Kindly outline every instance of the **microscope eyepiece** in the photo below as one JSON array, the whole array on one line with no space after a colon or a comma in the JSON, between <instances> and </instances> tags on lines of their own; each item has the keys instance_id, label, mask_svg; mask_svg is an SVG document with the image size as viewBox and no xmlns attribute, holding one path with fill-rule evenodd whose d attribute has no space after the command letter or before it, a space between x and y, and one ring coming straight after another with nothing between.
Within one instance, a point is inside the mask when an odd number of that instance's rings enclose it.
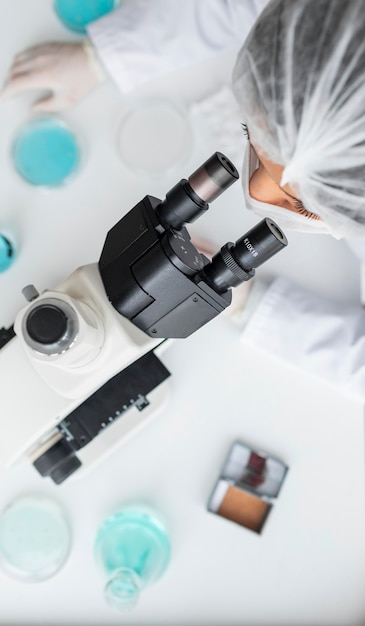
<instances>
[{"instance_id":1,"label":"microscope eyepiece","mask_svg":"<svg viewBox=\"0 0 365 626\"><path fill-rule=\"evenodd\" d=\"M216 152L199 167L187 180L183 179L166 194L166 198L157 209L157 213L160 220L167 225L179 231L186 223L191 223L200 217L209 207L208 203L216 199L239 178L238 171L228 158L220 152Z\"/></svg>"},{"instance_id":2,"label":"microscope eyepiece","mask_svg":"<svg viewBox=\"0 0 365 626\"><path fill-rule=\"evenodd\" d=\"M204 268L204 272L208 280L220 293L232 287L235 287L253 277L255 273L255 269L264 263L287 245L287 238L274 221L268 218L265 218L234 243L227 243L212 259L211 263Z\"/></svg>"},{"instance_id":3,"label":"microscope eyepiece","mask_svg":"<svg viewBox=\"0 0 365 626\"><path fill-rule=\"evenodd\" d=\"M203 200L208 203L213 201L217 198L230 186L239 178L238 171L229 159L220 152L216 152L196 170L191 175L188 179L189 185L198 196Z\"/></svg>"},{"instance_id":4,"label":"microscope eyepiece","mask_svg":"<svg viewBox=\"0 0 365 626\"><path fill-rule=\"evenodd\" d=\"M287 245L287 238L274 221L269 218L265 218L244 235L236 241L233 251L234 256L240 265L247 270L255 269L265 262Z\"/></svg>"}]
</instances>

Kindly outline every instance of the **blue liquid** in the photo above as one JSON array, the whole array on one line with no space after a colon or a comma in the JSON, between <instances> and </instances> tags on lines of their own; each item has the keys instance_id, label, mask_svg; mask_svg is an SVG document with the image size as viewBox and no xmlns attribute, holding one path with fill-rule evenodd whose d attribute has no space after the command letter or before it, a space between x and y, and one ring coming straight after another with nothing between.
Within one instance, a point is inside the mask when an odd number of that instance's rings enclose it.
<instances>
[{"instance_id":1,"label":"blue liquid","mask_svg":"<svg viewBox=\"0 0 365 626\"><path fill-rule=\"evenodd\" d=\"M15 259L15 253L14 248L8 238L3 235L0 235L0 272L4 272L11 266Z\"/></svg>"},{"instance_id":2,"label":"blue liquid","mask_svg":"<svg viewBox=\"0 0 365 626\"><path fill-rule=\"evenodd\" d=\"M28 182L34 185L49 186L56 186L62 184L78 167L80 159L80 150L75 135L64 123L53 118L43 117L30 122L22 128L13 145L13 158L15 167L19 174Z\"/></svg>"},{"instance_id":3,"label":"blue liquid","mask_svg":"<svg viewBox=\"0 0 365 626\"><path fill-rule=\"evenodd\" d=\"M119 4L119 0L55 0L54 7L57 14L66 27L73 31L84 33L88 24L110 12Z\"/></svg>"},{"instance_id":4,"label":"blue liquid","mask_svg":"<svg viewBox=\"0 0 365 626\"><path fill-rule=\"evenodd\" d=\"M117 513L106 520L97 536L95 546L95 559L109 580L106 590L107 599L116 609L130 608L135 604L139 591L159 579L167 567L170 557L170 543L166 531L159 521L144 512L133 510L126 510ZM130 606L122 606L129 602Z\"/></svg>"},{"instance_id":5,"label":"blue liquid","mask_svg":"<svg viewBox=\"0 0 365 626\"><path fill-rule=\"evenodd\" d=\"M55 574L60 568L69 552L70 538L68 526L57 504L45 497L26 496L14 501L2 514L0 521L0 555L2 564L6 572L15 577L32 582L46 579Z\"/></svg>"}]
</instances>

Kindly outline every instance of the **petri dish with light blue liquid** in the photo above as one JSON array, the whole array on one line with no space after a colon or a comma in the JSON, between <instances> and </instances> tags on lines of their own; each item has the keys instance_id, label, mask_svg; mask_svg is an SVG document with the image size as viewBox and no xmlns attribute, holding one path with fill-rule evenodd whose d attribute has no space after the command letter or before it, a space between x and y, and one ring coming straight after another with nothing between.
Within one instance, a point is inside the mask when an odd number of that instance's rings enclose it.
<instances>
[{"instance_id":1,"label":"petri dish with light blue liquid","mask_svg":"<svg viewBox=\"0 0 365 626\"><path fill-rule=\"evenodd\" d=\"M75 32L82 33L86 33L86 28L88 24L98 19L116 9L120 4L120 0L54 0L54 9L58 17L67 28Z\"/></svg>"},{"instance_id":2,"label":"petri dish with light blue liquid","mask_svg":"<svg viewBox=\"0 0 365 626\"><path fill-rule=\"evenodd\" d=\"M57 503L47 496L31 494L19 497L10 503L3 511L0 517L0 565L6 575L24 582L39 582L49 578L58 572L63 565L69 553L71 540L69 526L62 509Z\"/></svg>"},{"instance_id":3,"label":"petri dish with light blue liquid","mask_svg":"<svg viewBox=\"0 0 365 626\"><path fill-rule=\"evenodd\" d=\"M74 177L80 166L81 156L81 151L78 138L72 129L61 119L55 116L43 116L31 120L22 126L14 140L12 148L12 156L15 169L22 178L32 185L47 187L57 187L66 183Z\"/></svg>"},{"instance_id":4,"label":"petri dish with light blue liquid","mask_svg":"<svg viewBox=\"0 0 365 626\"><path fill-rule=\"evenodd\" d=\"M10 268L14 261L16 257L16 253L14 244L6 234L0 233L0 273L4 272Z\"/></svg>"}]
</instances>

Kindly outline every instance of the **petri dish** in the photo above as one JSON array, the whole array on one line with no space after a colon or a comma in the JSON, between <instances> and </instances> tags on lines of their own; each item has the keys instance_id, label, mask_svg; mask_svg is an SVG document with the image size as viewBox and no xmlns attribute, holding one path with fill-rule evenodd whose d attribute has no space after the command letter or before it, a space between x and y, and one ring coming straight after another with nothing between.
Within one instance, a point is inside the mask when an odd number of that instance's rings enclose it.
<instances>
[{"instance_id":1,"label":"petri dish","mask_svg":"<svg viewBox=\"0 0 365 626\"><path fill-rule=\"evenodd\" d=\"M134 101L121 120L117 133L117 146L118 152L124 164L135 173L155 177L168 173L176 169L185 162L191 151L193 134L189 116L182 104L168 100Z\"/></svg>"},{"instance_id":2,"label":"petri dish","mask_svg":"<svg viewBox=\"0 0 365 626\"><path fill-rule=\"evenodd\" d=\"M68 555L70 547L70 532L68 524L62 510L56 502L49 498L44 496L27 495L14 500L5 508L0 517L0 563L4 572L13 578L27 582L37 582L50 578L61 568Z\"/></svg>"},{"instance_id":3,"label":"petri dish","mask_svg":"<svg viewBox=\"0 0 365 626\"><path fill-rule=\"evenodd\" d=\"M6 271L13 263L16 257L15 249L13 244L10 240L7 235L0 233L0 272Z\"/></svg>"},{"instance_id":4,"label":"petri dish","mask_svg":"<svg viewBox=\"0 0 365 626\"><path fill-rule=\"evenodd\" d=\"M78 139L72 129L61 119L50 116L43 116L29 121L19 130L12 147L12 155L14 166L19 175L29 183L36 186L55 187L65 184L75 173L79 169L81 153Z\"/></svg>"},{"instance_id":5,"label":"petri dish","mask_svg":"<svg viewBox=\"0 0 365 626\"><path fill-rule=\"evenodd\" d=\"M67 28L75 32L82 33L86 33L86 26L90 23L112 11L119 6L121 0L54 0L54 9L58 17Z\"/></svg>"}]
</instances>

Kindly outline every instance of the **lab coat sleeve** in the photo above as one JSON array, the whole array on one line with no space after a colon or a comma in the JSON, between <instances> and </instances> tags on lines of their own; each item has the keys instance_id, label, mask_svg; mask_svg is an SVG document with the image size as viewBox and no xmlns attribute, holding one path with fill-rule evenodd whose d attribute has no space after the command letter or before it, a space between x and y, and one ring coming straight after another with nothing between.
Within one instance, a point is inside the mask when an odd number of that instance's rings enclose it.
<instances>
[{"instance_id":1,"label":"lab coat sleeve","mask_svg":"<svg viewBox=\"0 0 365 626\"><path fill-rule=\"evenodd\" d=\"M359 282L360 300L363 307L365 307L365 239L361 238L357 238L355 239L349 239L345 240L347 245L353 254L355 255L359 262Z\"/></svg>"},{"instance_id":2,"label":"lab coat sleeve","mask_svg":"<svg viewBox=\"0 0 365 626\"><path fill-rule=\"evenodd\" d=\"M361 401L365 400L365 311L359 306L339 304L307 290L282 277L275 280L268 289L250 318L241 336L241 342L246 342L284 362L291 364L294 368L308 373Z\"/></svg>"},{"instance_id":3,"label":"lab coat sleeve","mask_svg":"<svg viewBox=\"0 0 365 626\"><path fill-rule=\"evenodd\" d=\"M121 91L125 93L150 80L179 68L204 60L224 51L241 47L256 18L269 0L123 0L120 8L89 25L88 34L100 60Z\"/></svg>"}]
</instances>

